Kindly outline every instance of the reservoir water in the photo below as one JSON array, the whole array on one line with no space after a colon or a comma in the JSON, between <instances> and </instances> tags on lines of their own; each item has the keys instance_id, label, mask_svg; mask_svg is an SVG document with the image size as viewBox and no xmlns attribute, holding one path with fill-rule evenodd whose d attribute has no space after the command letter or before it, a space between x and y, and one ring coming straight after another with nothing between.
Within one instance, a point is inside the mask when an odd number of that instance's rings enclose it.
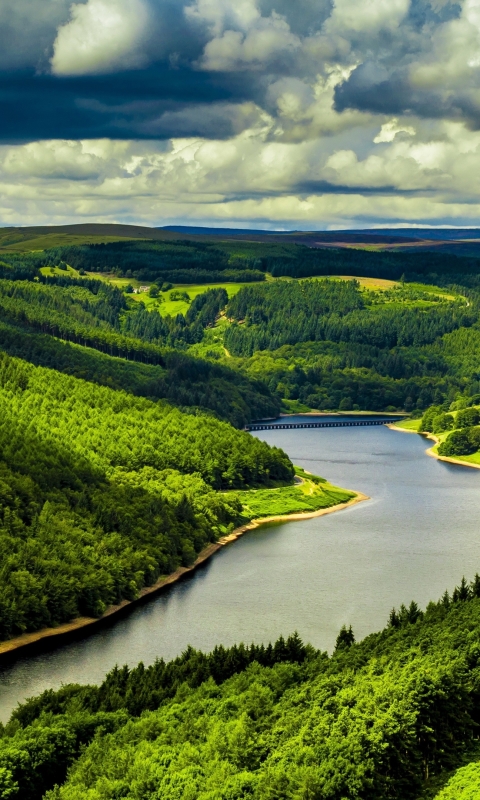
<instances>
[{"instance_id":1,"label":"reservoir water","mask_svg":"<svg viewBox=\"0 0 480 800\"><path fill-rule=\"evenodd\" d=\"M189 644L207 651L219 643L267 642L297 630L303 639L320 648L331 650L341 625L352 624L357 639L384 626L391 608L415 599L422 607L459 583L464 574L470 580L480 567L480 470L446 464L424 455L428 443L420 436L396 432L384 427L340 428L261 431L257 436L284 449L295 463L343 487L358 490L370 496L370 500L337 513L318 518L272 526L253 531L220 552L188 578L111 626L82 640L32 658L21 660L0 672L0 718L5 721L17 703L50 687L55 688L66 682L98 683L115 664L152 663L156 657L172 659Z\"/></svg>"}]
</instances>

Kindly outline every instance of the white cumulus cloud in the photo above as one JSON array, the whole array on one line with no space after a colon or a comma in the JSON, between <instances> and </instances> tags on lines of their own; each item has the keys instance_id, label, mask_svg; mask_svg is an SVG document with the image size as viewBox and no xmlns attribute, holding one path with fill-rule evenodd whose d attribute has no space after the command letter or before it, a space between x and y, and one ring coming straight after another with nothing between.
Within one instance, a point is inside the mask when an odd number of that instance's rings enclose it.
<instances>
[{"instance_id":1,"label":"white cumulus cloud","mask_svg":"<svg viewBox=\"0 0 480 800\"><path fill-rule=\"evenodd\" d=\"M107 73L121 69L141 67L146 60L142 49L142 42L148 30L149 14L147 8L142 0L89 0L86 4L72 4L71 9L71 20L59 28L53 47L54 51L51 61L52 72L57 75L68 76Z\"/></svg>"},{"instance_id":2,"label":"white cumulus cloud","mask_svg":"<svg viewBox=\"0 0 480 800\"><path fill-rule=\"evenodd\" d=\"M374 143L384 143L393 141L398 133L406 133L407 135L414 136L416 132L414 127L410 125L399 124L398 118L394 118L383 124L379 133L374 139Z\"/></svg>"},{"instance_id":3,"label":"white cumulus cloud","mask_svg":"<svg viewBox=\"0 0 480 800\"><path fill-rule=\"evenodd\" d=\"M203 69L215 71L231 71L241 68L259 68L281 54L284 55L289 52L293 52L301 48L301 40L291 32L289 27L284 19L274 13L268 18L260 18L252 28L245 34L241 31L227 30L220 36L213 39L206 45L201 63Z\"/></svg>"},{"instance_id":4,"label":"white cumulus cloud","mask_svg":"<svg viewBox=\"0 0 480 800\"><path fill-rule=\"evenodd\" d=\"M369 34L374 34L380 31L395 31L408 12L410 5L410 0L336 0L332 13L325 26L326 31L344 34L350 32Z\"/></svg>"},{"instance_id":5,"label":"white cumulus cloud","mask_svg":"<svg viewBox=\"0 0 480 800\"><path fill-rule=\"evenodd\" d=\"M188 20L201 24L206 24L217 37L227 28L232 27L246 30L260 18L260 13L258 9L256 0L195 0L194 4L186 6L185 15Z\"/></svg>"}]
</instances>

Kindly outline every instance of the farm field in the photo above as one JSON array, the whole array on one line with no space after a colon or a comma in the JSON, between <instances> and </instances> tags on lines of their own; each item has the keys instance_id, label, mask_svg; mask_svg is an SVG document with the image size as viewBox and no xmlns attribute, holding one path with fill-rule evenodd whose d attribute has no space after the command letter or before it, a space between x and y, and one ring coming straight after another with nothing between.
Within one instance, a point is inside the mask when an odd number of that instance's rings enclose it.
<instances>
[{"instance_id":1,"label":"farm field","mask_svg":"<svg viewBox=\"0 0 480 800\"><path fill-rule=\"evenodd\" d=\"M210 289L225 289L229 299L235 296L243 287L252 284L238 283L213 283L211 284L174 284L173 289L161 294L158 298L152 298L146 293L129 295L134 301L143 303L148 310L156 310L163 316L175 316L178 314L186 314L190 305L186 300L173 300L169 299L170 295L172 291L183 292L187 293L191 302L199 295L204 293ZM124 279L114 280L110 282L122 288L122 283L135 285L136 284L140 285L140 282L126 281Z\"/></svg>"},{"instance_id":2,"label":"farm field","mask_svg":"<svg viewBox=\"0 0 480 800\"><path fill-rule=\"evenodd\" d=\"M158 298L151 298L147 292L139 294L127 294L133 301L141 303L149 310L155 310L164 316L170 315L185 314L188 310L190 303L185 300L169 300L170 292L175 290L188 293L191 302L199 295L211 289L225 289L229 299L235 296L243 287L251 285L251 283L227 283L195 284L173 284L172 290L160 294ZM134 279L119 278L107 273L101 273L87 272L84 277L104 281L124 291L129 284L135 289L150 283ZM77 278L82 278L79 272L68 265L66 269L61 269L57 267L41 267L41 273L48 277L59 276Z\"/></svg>"}]
</instances>

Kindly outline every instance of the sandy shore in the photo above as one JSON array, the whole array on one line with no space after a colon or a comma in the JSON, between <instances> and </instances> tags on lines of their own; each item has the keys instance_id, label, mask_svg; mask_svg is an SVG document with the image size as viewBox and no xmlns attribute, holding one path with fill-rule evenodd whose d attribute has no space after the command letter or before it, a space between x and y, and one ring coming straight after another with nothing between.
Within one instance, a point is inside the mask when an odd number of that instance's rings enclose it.
<instances>
[{"instance_id":1,"label":"sandy shore","mask_svg":"<svg viewBox=\"0 0 480 800\"><path fill-rule=\"evenodd\" d=\"M480 469L480 465L469 462L456 458L442 456L435 452L433 447L439 443L439 438L432 433L421 433L414 431L397 427L395 424L389 424L388 427L395 431L423 436L435 442L434 446L427 449L425 453L429 456L441 461L463 466L470 467L476 469Z\"/></svg>"},{"instance_id":2,"label":"sandy shore","mask_svg":"<svg viewBox=\"0 0 480 800\"><path fill-rule=\"evenodd\" d=\"M362 493L356 493L355 497L347 502L316 511L310 512L261 518L239 527L230 534L211 544L204 549L190 567L180 567L173 573L161 579L154 584L141 590L138 597L132 601L125 600L120 604L109 607L100 618L80 617L72 621L53 628L46 628L36 632L28 633L0 643L0 664L10 661L17 656L29 654L39 650L42 646L61 645L86 629L92 630L103 625L114 617L140 604L192 572L209 559L222 548L234 542L247 532L269 523L304 520L340 511L370 498Z\"/></svg>"}]
</instances>

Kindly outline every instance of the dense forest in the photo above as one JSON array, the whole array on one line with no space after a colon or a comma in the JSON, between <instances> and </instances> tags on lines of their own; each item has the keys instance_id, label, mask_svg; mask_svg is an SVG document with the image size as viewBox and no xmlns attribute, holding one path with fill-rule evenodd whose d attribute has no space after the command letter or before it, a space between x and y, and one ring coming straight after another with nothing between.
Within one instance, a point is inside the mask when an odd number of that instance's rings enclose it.
<instances>
[{"instance_id":1,"label":"dense forest","mask_svg":"<svg viewBox=\"0 0 480 800\"><path fill-rule=\"evenodd\" d=\"M182 351L188 345L202 338L205 328L213 323L220 308L228 301L224 290L211 290L197 297L190 306L187 315L164 319L156 311L148 313L141 304L135 304L132 310L128 312L127 300L122 292L106 283L96 280L64 278L46 278L42 276L42 282L19 280L0 280L0 347L10 354L83 378L152 398L163 398L181 407L193 407L208 410L240 427L252 419L277 415L280 409L280 401L264 384L224 365L192 358Z\"/></svg>"},{"instance_id":2,"label":"dense forest","mask_svg":"<svg viewBox=\"0 0 480 800\"><path fill-rule=\"evenodd\" d=\"M457 284L474 288L480 286L480 260L475 254L459 256L445 252L432 252L428 250L393 252L330 247L326 249L285 242L251 241L198 236L190 239L159 241L135 239L93 244L86 240L85 244L50 247L42 251L17 253L5 250L0 255L0 277L7 277L7 270L31 279L43 265L64 268L68 264L82 273L114 273L118 276L147 282L164 281L175 283L253 282L264 281L267 273L275 277L307 278L317 276L348 275L395 280L419 281L442 286Z\"/></svg>"},{"instance_id":3,"label":"dense forest","mask_svg":"<svg viewBox=\"0 0 480 800\"><path fill-rule=\"evenodd\" d=\"M474 292L454 300L405 285L383 292L362 291L357 282L311 281L281 281L243 289L228 303L227 314L233 322L225 330L224 343L239 367L251 377L262 377L272 391L289 400L297 400L308 407L323 410L406 410L423 409L433 403L453 400L458 392L468 391L472 393L479 391L477 362L475 356L478 334L478 301Z\"/></svg>"},{"instance_id":4,"label":"dense forest","mask_svg":"<svg viewBox=\"0 0 480 800\"><path fill-rule=\"evenodd\" d=\"M144 240L126 240L100 244L85 244L50 248L40 253L19 256L7 253L1 255L12 267L26 261L33 267L68 264L76 269L88 272L114 272L118 275L145 281L165 280L178 283L204 283L222 281L262 281L268 272L276 277L306 278L316 276L341 275L365 276L395 280L420 280L442 285L455 283L477 286L480 279L480 260L473 256L458 257L454 255L423 250L419 252L372 252L367 250L338 248L318 249L299 244L285 244L222 239L221 237L197 237L163 242Z\"/></svg>"},{"instance_id":5,"label":"dense forest","mask_svg":"<svg viewBox=\"0 0 480 800\"><path fill-rule=\"evenodd\" d=\"M422 250L421 252L372 252L367 250L337 249L319 250L297 245L295 253L282 256L268 256L263 259L262 266L275 277L305 278L314 276L347 275L362 276L394 280L399 280L403 277L410 281L419 280L440 285L456 284L479 286L480 260L475 257L464 257Z\"/></svg>"},{"instance_id":6,"label":"dense forest","mask_svg":"<svg viewBox=\"0 0 480 800\"><path fill-rule=\"evenodd\" d=\"M69 620L78 615L99 616L109 604L136 597L140 589L181 566L191 564L205 545L233 528L242 508L234 495L223 495L217 490L269 485L273 482L292 482L294 470L286 454L208 415L183 413L173 407L41 368L0 353L0 553L0 639Z\"/></svg>"},{"instance_id":7,"label":"dense forest","mask_svg":"<svg viewBox=\"0 0 480 800\"><path fill-rule=\"evenodd\" d=\"M207 409L240 428L253 419L277 416L282 400L321 410L423 410L430 405L454 400L458 393L480 391L476 355L480 340L478 292L473 285L449 285L446 274L434 273L448 288L418 287L407 282L386 291L366 291L354 281L270 280L243 287L229 302L225 288L208 289L194 297L185 313L164 314L161 302L147 307L108 282L69 273L47 276L40 271L42 264L60 262L62 254L75 262L74 253L136 253L163 259L171 250L184 267L196 253L204 265L257 264L264 269L269 248L263 244L256 256L252 243L242 251L241 243L224 250L225 243L170 243L126 242L61 249L30 255L9 255L8 278L0 279L1 346L13 355L150 398L163 398L179 406ZM339 257L338 271L346 269L344 258L372 259L376 263L403 258L403 254L315 250L315 259ZM475 277L474 261L448 256L449 263L461 262L456 278L462 281L470 267ZM307 248L274 245L279 258ZM213 329L220 331L214 348L209 347ZM405 254L405 270L412 259L423 254ZM37 264L32 274L25 271L32 260ZM426 266L435 254L426 254Z\"/></svg>"},{"instance_id":8,"label":"dense forest","mask_svg":"<svg viewBox=\"0 0 480 800\"><path fill-rule=\"evenodd\" d=\"M81 272L101 272L114 273L119 276L152 282L160 280L178 283L206 283L218 281L234 282L240 280L246 282L266 280L259 259L231 257L229 253L210 244L186 240L161 243L146 241L128 241L52 248L39 253L26 256L4 256L13 267L21 260L36 268L47 266L63 266L67 264Z\"/></svg>"},{"instance_id":9,"label":"dense forest","mask_svg":"<svg viewBox=\"0 0 480 800\"><path fill-rule=\"evenodd\" d=\"M275 350L285 344L320 341L343 342L366 345L389 350L395 347L419 347L433 342L438 338L460 327L470 326L477 319L474 310L466 307L465 303L457 304L449 302L432 304L425 309L400 304L403 299L399 292L396 303L376 305L367 302L361 293L357 281L304 281L300 282L278 282L259 287L242 289L229 303L227 314L232 320L246 324L233 326L227 332L224 342L233 355L250 356L258 350ZM407 294L408 301L414 299Z\"/></svg>"},{"instance_id":10,"label":"dense forest","mask_svg":"<svg viewBox=\"0 0 480 800\"><path fill-rule=\"evenodd\" d=\"M391 612L387 628L357 644L351 628L341 629L333 656L304 645L296 634L270 645L219 647L207 655L190 648L171 663L160 661L149 667L115 668L100 686L66 686L26 702L14 712L0 739L0 778L3 797L12 800L54 800L180 800L298 800L419 800L424 796L438 800L472 800L479 786L478 726L480 722L479 670L480 582L478 575L470 585L464 579L451 595L447 593L423 612L414 602Z\"/></svg>"}]
</instances>

